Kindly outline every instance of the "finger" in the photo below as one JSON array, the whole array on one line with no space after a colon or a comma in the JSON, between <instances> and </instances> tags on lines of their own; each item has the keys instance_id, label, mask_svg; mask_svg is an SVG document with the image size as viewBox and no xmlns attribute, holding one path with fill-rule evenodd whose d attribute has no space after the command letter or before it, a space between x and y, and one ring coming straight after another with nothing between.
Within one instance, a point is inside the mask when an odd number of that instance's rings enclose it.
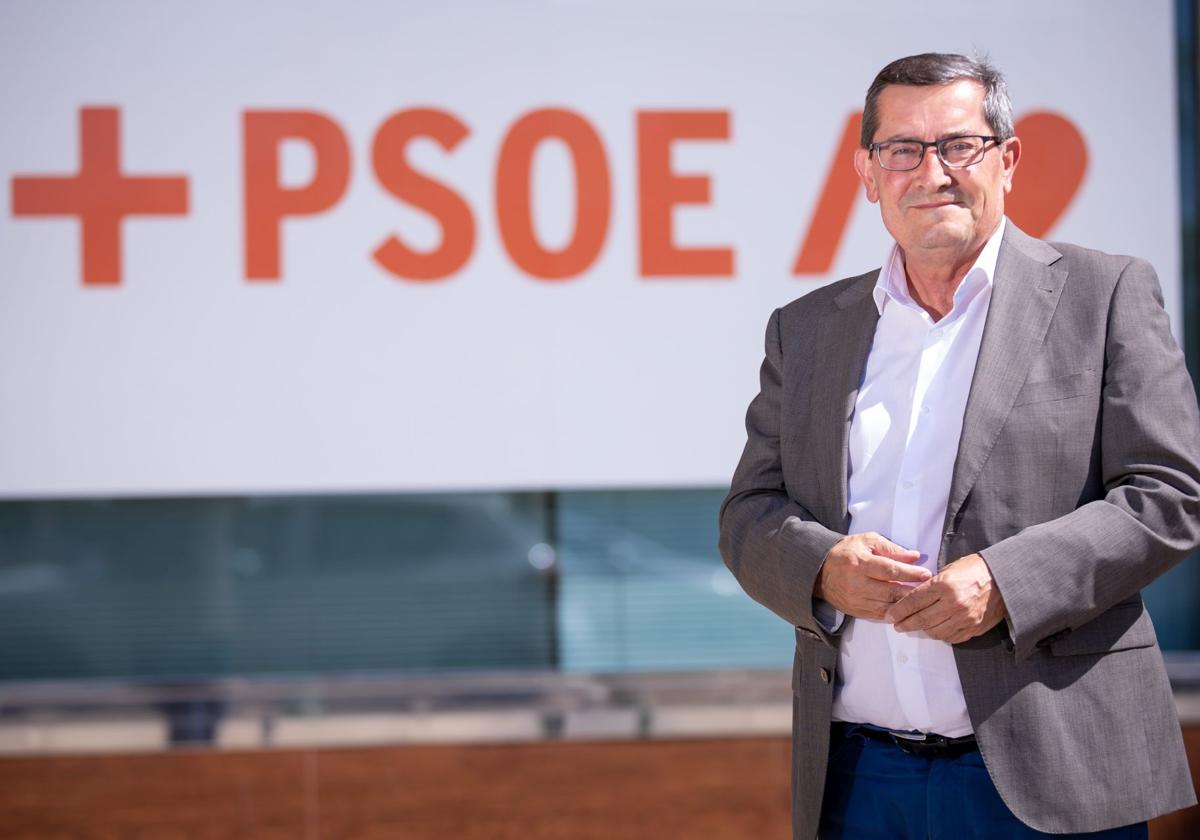
<instances>
[{"instance_id":1,"label":"finger","mask_svg":"<svg viewBox=\"0 0 1200 840\"><path fill-rule=\"evenodd\" d=\"M867 577L856 578L849 592L853 598L889 604L896 602L911 591L911 587L906 585Z\"/></svg>"},{"instance_id":2,"label":"finger","mask_svg":"<svg viewBox=\"0 0 1200 840\"><path fill-rule=\"evenodd\" d=\"M950 616L943 621L931 624L923 630L931 638L953 644L964 639L959 638L966 629L955 616Z\"/></svg>"},{"instance_id":3,"label":"finger","mask_svg":"<svg viewBox=\"0 0 1200 840\"><path fill-rule=\"evenodd\" d=\"M860 564L862 571L869 577L880 581L923 582L932 577L932 573L926 568L878 556L869 556L862 559Z\"/></svg>"},{"instance_id":4,"label":"finger","mask_svg":"<svg viewBox=\"0 0 1200 840\"><path fill-rule=\"evenodd\" d=\"M930 609L940 602L940 594L929 587L920 587L910 591L906 596L895 603L887 610L886 619L896 625L896 629L902 632L912 628L910 626L901 626L902 622L909 621L913 617Z\"/></svg>"},{"instance_id":5,"label":"finger","mask_svg":"<svg viewBox=\"0 0 1200 840\"><path fill-rule=\"evenodd\" d=\"M910 591L907 586L874 580L869 578L860 577L853 579L851 584L842 592L835 605L844 612L859 617L882 621L885 610Z\"/></svg>"},{"instance_id":6,"label":"finger","mask_svg":"<svg viewBox=\"0 0 1200 840\"><path fill-rule=\"evenodd\" d=\"M876 553L906 563L915 563L920 561L920 552L913 549L907 549L881 536L876 535L876 539L868 541L868 546Z\"/></svg>"},{"instance_id":7,"label":"finger","mask_svg":"<svg viewBox=\"0 0 1200 840\"><path fill-rule=\"evenodd\" d=\"M858 615L881 620L884 611L894 603L908 594L912 590L909 586L891 582L887 582L865 577L857 577L852 579L842 593L845 611Z\"/></svg>"},{"instance_id":8,"label":"finger","mask_svg":"<svg viewBox=\"0 0 1200 840\"><path fill-rule=\"evenodd\" d=\"M890 606L907 596L913 590L910 585L891 582L882 582L868 579L866 582L868 585L865 592L870 598Z\"/></svg>"},{"instance_id":9,"label":"finger","mask_svg":"<svg viewBox=\"0 0 1200 840\"><path fill-rule=\"evenodd\" d=\"M877 621L886 622L885 616L887 611L893 604L893 602L880 600L873 598L863 598L858 602L857 607L858 611L863 615Z\"/></svg>"},{"instance_id":10,"label":"finger","mask_svg":"<svg viewBox=\"0 0 1200 840\"><path fill-rule=\"evenodd\" d=\"M906 618L894 623L894 629L898 632L908 633L922 631L928 633L932 629L949 621L957 621L961 619L945 600L939 600L911 614ZM944 632L950 628L942 628Z\"/></svg>"}]
</instances>

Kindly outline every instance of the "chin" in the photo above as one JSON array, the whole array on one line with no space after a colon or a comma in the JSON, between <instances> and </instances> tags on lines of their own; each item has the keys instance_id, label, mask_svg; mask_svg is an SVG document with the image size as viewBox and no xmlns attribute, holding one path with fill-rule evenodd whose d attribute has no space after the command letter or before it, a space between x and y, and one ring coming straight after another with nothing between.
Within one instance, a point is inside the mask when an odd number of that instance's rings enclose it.
<instances>
[{"instance_id":1,"label":"chin","mask_svg":"<svg viewBox=\"0 0 1200 840\"><path fill-rule=\"evenodd\" d=\"M918 234L916 240L920 248L928 250L945 248L956 249L961 248L971 240L970 233L959 225L937 225Z\"/></svg>"}]
</instances>

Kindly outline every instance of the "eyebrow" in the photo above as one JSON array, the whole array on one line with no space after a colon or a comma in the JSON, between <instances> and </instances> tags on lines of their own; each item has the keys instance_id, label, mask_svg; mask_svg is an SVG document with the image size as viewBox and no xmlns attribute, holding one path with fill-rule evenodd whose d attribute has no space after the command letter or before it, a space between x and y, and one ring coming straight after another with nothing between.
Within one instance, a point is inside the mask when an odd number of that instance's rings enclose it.
<instances>
[{"instance_id":1,"label":"eyebrow","mask_svg":"<svg viewBox=\"0 0 1200 840\"><path fill-rule=\"evenodd\" d=\"M880 143L901 142L937 142L958 137L969 136L987 136L978 134L973 130L968 130L965 129L945 132L937 137L936 141L925 141L921 138L909 135L894 135L878 142Z\"/></svg>"}]
</instances>

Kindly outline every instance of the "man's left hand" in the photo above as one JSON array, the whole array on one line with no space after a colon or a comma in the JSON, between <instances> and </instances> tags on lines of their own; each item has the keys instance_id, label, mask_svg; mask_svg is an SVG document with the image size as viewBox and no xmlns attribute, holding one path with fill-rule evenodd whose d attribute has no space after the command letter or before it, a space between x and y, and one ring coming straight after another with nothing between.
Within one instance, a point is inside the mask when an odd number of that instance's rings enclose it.
<instances>
[{"instance_id":1,"label":"man's left hand","mask_svg":"<svg viewBox=\"0 0 1200 840\"><path fill-rule=\"evenodd\" d=\"M965 641L987 632L1005 617L1006 612L1002 597L982 556L972 553L947 565L936 575L915 587L886 611L885 620L890 621L898 632L923 631L932 638L952 644Z\"/></svg>"}]
</instances>

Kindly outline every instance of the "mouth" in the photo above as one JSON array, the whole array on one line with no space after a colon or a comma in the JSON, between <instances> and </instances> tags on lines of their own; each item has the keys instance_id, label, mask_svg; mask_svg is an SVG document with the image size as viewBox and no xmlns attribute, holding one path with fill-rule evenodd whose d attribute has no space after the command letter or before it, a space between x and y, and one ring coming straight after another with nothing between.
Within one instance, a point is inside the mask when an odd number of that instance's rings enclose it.
<instances>
[{"instance_id":1,"label":"mouth","mask_svg":"<svg viewBox=\"0 0 1200 840\"><path fill-rule=\"evenodd\" d=\"M966 206L962 202L954 201L940 201L938 202L928 202L909 205L909 209L926 210L933 210L948 207L962 207Z\"/></svg>"}]
</instances>

